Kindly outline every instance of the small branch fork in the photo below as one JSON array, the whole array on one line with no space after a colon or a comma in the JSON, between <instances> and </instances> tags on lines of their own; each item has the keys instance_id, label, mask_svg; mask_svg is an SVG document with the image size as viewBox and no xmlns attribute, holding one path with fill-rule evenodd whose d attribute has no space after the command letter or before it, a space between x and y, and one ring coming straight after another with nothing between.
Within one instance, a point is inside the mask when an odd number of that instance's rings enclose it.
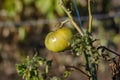
<instances>
[{"instance_id":1,"label":"small branch fork","mask_svg":"<svg viewBox=\"0 0 120 80\"><path fill-rule=\"evenodd\" d=\"M65 20L61 22L59 27L63 27L64 24L68 22L69 22L68 18L67 20Z\"/></svg>"},{"instance_id":2,"label":"small branch fork","mask_svg":"<svg viewBox=\"0 0 120 80\"><path fill-rule=\"evenodd\" d=\"M111 57L107 54L102 54L102 56L105 60L110 61L111 61L109 64L110 67L112 71L112 80L120 80L120 54L119 54L116 52L109 49L104 46L101 46L97 48L97 50L102 49L102 53L103 52L106 50L116 55L118 55L112 58L109 58Z\"/></svg>"},{"instance_id":3,"label":"small branch fork","mask_svg":"<svg viewBox=\"0 0 120 80\"><path fill-rule=\"evenodd\" d=\"M70 20L70 21L78 32L79 32L80 35L83 36L83 33L81 28L77 25L72 16L70 10L69 12L69 8L68 10L64 5L63 1L61 0L60 1L60 6L61 6L68 16Z\"/></svg>"}]
</instances>

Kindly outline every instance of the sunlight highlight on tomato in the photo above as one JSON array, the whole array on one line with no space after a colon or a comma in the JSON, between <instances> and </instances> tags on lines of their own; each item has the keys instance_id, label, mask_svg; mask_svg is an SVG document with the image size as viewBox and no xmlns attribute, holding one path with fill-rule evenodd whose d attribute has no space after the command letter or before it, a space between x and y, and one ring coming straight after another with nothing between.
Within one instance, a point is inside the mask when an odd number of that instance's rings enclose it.
<instances>
[{"instance_id":1,"label":"sunlight highlight on tomato","mask_svg":"<svg viewBox=\"0 0 120 80\"><path fill-rule=\"evenodd\" d=\"M45 39L45 45L47 49L54 52L58 52L63 51L69 47L69 43L73 35L72 31L70 31L72 30L66 27L63 27L53 32L48 33Z\"/></svg>"}]
</instances>

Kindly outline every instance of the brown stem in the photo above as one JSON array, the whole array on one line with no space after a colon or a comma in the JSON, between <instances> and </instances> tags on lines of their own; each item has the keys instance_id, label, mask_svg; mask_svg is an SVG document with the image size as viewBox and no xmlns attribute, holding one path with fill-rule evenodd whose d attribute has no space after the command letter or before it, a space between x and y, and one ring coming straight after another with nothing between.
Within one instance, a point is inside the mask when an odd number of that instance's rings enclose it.
<instances>
[{"instance_id":1,"label":"brown stem","mask_svg":"<svg viewBox=\"0 0 120 80\"><path fill-rule=\"evenodd\" d=\"M118 52L112 51L113 50L106 48L108 47L103 46L99 46L97 49L97 50L102 49L104 49L118 56L120 56L120 54L116 53Z\"/></svg>"},{"instance_id":2,"label":"brown stem","mask_svg":"<svg viewBox=\"0 0 120 80\"><path fill-rule=\"evenodd\" d=\"M66 66L66 68L72 68L77 70L84 74L88 77L92 77L90 76L82 70L74 66Z\"/></svg>"}]
</instances>

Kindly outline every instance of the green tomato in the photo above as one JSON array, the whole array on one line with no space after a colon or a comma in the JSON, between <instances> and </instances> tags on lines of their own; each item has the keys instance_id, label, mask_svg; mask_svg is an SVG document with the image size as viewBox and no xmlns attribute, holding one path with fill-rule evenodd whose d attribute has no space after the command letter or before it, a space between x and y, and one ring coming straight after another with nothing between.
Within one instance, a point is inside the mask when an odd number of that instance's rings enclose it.
<instances>
[{"instance_id":1,"label":"green tomato","mask_svg":"<svg viewBox=\"0 0 120 80\"><path fill-rule=\"evenodd\" d=\"M53 32L48 33L45 39L45 45L47 49L54 52L58 52L63 51L69 47L69 43L73 35L72 31L71 30L71 29L64 27L61 28Z\"/></svg>"}]
</instances>

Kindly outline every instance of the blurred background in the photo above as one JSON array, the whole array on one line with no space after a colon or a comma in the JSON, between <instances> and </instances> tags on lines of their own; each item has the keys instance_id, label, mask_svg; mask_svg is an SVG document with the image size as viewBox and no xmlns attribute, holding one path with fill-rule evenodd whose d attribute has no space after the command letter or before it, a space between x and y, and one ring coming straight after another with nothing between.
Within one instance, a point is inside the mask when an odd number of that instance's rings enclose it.
<instances>
[{"instance_id":1,"label":"blurred background","mask_svg":"<svg viewBox=\"0 0 120 80\"><path fill-rule=\"evenodd\" d=\"M15 67L17 63L19 63L27 57L25 56L33 56L34 54L34 49L37 49L39 52L39 56L49 59L51 59L55 60L54 64L54 68L58 69L57 72L53 71L54 74L57 74L60 72L62 72L61 67L63 66L59 66L57 65L66 64L71 64L76 63L76 61L80 62L80 58L75 58L73 57L69 54L62 54L65 52L61 52L61 54L53 54L53 52L47 50L44 45L44 40L47 33L54 30L58 28L59 23L64 20L67 19L67 15L65 13L58 4L59 0L0 0L0 80L22 80L21 76L18 75ZM120 52L120 1L118 0L92 0L91 4L93 17L93 34L95 38L100 39L100 44L108 47L109 48L118 52ZM87 4L87 0L75 0L77 1L77 5L79 10L82 22L84 28L87 29L88 23L88 15ZM100 71L102 71L98 73L102 76L100 76L100 80L112 80L110 74L111 76L110 72L109 67L100 66ZM72 11L72 15L77 19L77 16L74 5L73 0L64 0L67 8L68 8ZM85 76L79 76L78 72L76 70L68 80L79 80ZM102 65L106 64L106 62L105 61ZM69 27L72 24L68 24ZM70 53L68 52L70 51L66 52L64 53Z\"/></svg>"}]
</instances>

